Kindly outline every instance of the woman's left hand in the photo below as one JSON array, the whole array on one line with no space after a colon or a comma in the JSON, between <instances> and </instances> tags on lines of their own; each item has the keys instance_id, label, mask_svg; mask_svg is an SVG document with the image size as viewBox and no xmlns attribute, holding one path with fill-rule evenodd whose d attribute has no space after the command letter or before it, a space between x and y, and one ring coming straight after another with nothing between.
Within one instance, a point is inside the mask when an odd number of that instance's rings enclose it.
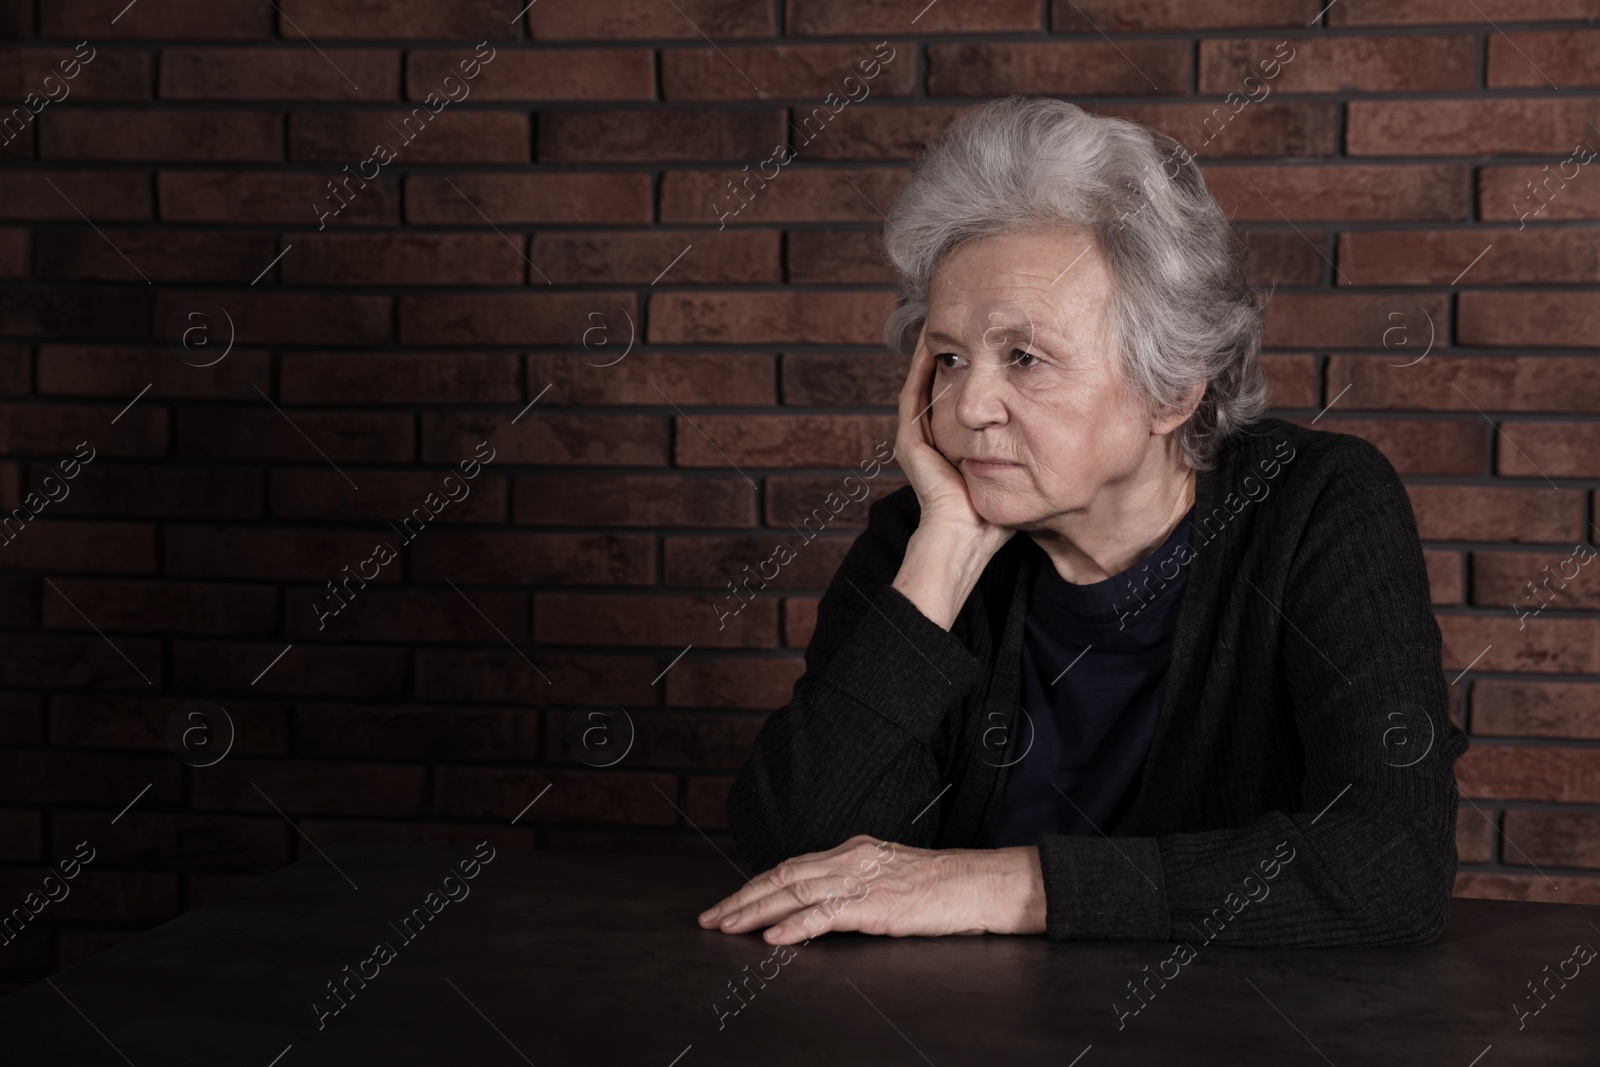
<instances>
[{"instance_id":1,"label":"woman's left hand","mask_svg":"<svg viewBox=\"0 0 1600 1067\"><path fill-rule=\"evenodd\" d=\"M928 850L857 835L831 850L794 857L761 874L699 917L701 927L737 934L766 927L764 939L768 944L793 944L836 929L888 936L935 936L989 933L1041 933L1045 931L1045 898L1037 848Z\"/></svg>"}]
</instances>

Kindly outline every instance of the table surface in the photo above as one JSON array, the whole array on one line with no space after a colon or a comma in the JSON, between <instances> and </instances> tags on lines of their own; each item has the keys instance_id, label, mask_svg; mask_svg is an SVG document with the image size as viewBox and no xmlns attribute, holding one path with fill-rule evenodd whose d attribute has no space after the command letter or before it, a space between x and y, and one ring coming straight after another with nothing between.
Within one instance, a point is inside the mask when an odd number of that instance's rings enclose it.
<instances>
[{"instance_id":1,"label":"table surface","mask_svg":"<svg viewBox=\"0 0 1600 1067\"><path fill-rule=\"evenodd\" d=\"M7 1064L295 1066L308 1064L551 1065L865 1064L880 1065L1049 1064L1053 1067L1160 1064L1435 1064L1451 1067L1600 1064L1600 962L1583 968L1520 1026L1514 1004L1537 1006L1525 983L1546 978L1583 942L1600 948L1600 907L1460 899L1434 945L1356 949L1248 949L1208 945L1119 1029L1114 1002L1130 1001L1125 984L1170 955L1171 945L1134 942L1053 942L1041 937L884 938L832 933L799 948L781 966L759 935L731 936L698 928L695 915L743 882L724 859L499 851L409 943L394 927L472 853L466 848L352 845L330 848L0 1001L0 1059ZM395 954L320 1026L312 1002L335 1006L325 987L362 963L383 940ZM728 985L759 973L769 980L748 979L740 1011Z\"/></svg>"}]
</instances>

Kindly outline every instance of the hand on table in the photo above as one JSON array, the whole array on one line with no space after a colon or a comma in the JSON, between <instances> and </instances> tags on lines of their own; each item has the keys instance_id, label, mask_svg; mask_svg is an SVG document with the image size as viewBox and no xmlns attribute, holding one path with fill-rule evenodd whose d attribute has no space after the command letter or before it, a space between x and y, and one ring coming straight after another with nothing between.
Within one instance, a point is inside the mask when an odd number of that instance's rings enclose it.
<instances>
[{"instance_id":1,"label":"hand on table","mask_svg":"<svg viewBox=\"0 0 1600 1067\"><path fill-rule=\"evenodd\" d=\"M764 940L770 944L794 944L836 929L888 936L935 936L989 933L1042 933L1045 929L1045 901L1037 848L930 850L881 841L858 834L832 850L796 856L763 873L698 917L701 927L740 934L765 927Z\"/></svg>"}]
</instances>

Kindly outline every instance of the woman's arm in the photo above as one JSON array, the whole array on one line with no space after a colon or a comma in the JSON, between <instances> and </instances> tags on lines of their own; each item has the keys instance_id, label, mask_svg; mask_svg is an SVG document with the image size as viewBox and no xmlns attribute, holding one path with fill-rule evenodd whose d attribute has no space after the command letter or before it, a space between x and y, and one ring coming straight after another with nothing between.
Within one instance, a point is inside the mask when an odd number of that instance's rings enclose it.
<instances>
[{"instance_id":1,"label":"woman's arm","mask_svg":"<svg viewBox=\"0 0 1600 1067\"><path fill-rule=\"evenodd\" d=\"M1136 939L1294 946L1424 943L1436 939L1447 917L1456 864L1454 839L1458 796L1452 766L1468 741L1449 719L1438 628L1412 511L1401 481L1383 454L1363 441L1330 452L1333 464L1273 611L1281 612L1282 651L1289 705L1304 753L1305 783L1298 811L1269 813L1245 828L1115 839L1046 835L1039 841L1050 937ZM1273 597L1272 589L1248 592L1249 596Z\"/></svg>"}]
</instances>

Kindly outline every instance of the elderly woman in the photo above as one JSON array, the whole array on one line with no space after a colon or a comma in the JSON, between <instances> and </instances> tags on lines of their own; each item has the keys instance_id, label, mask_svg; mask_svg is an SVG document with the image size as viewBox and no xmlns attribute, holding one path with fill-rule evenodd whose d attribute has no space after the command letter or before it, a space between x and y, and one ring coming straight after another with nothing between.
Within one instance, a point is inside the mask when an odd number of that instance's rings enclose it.
<instances>
[{"instance_id":1,"label":"elderly woman","mask_svg":"<svg viewBox=\"0 0 1600 1067\"><path fill-rule=\"evenodd\" d=\"M900 398L896 455L911 484L879 501L826 591L791 701L767 719L727 801L733 839L759 876L700 916L701 925L787 945L833 929L897 936L1037 932L1059 939L1130 939L1246 945L1368 945L1430 942L1446 922L1456 864L1454 763L1467 741L1449 719L1439 631L1409 497L1390 462L1365 440L1263 417L1266 389L1259 362L1260 302L1247 282L1242 245L1180 144L1141 126L1050 99L1010 97L964 113L919 162L885 229L902 296L885 337L912 361Z\"/></svg>"}]
</instances>

